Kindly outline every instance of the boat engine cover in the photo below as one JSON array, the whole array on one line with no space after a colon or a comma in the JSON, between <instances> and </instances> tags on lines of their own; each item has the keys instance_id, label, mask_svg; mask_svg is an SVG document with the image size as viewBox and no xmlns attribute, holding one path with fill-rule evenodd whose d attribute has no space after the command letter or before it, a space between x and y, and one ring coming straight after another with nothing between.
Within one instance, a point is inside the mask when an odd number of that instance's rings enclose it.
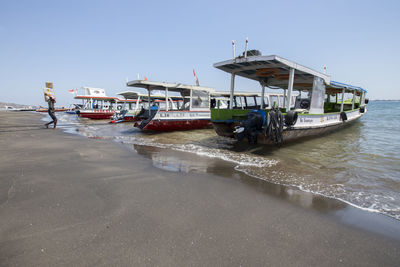
<instances>
[{"instance_id":1,"label":"boat engine cover","mask_svg":"<svg viewBox=\"0 0 400 267\"><path fill-rule=\"evenodd\" d=\"M233 132L236 139L240 141L241 140L246 136L249 142L250 143L257 143L257 137L258 133L262 131L262 128L266 121L266 116L265 111L261 110L251 110L247 115L245 120L241 121L240 126L236 126L234 132Z\"/></svg>"}]
</instances>

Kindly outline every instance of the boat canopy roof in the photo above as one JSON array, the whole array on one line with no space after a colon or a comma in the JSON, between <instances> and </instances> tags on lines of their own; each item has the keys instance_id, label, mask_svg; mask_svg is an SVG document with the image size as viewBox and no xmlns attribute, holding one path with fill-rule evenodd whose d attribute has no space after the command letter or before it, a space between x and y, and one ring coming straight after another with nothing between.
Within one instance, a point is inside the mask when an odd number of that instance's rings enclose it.
<instances>
[{"instance_id":1,"label":"boat canopy roof","mask_svg":"<svg viewBox=\"0 0 400 267\"><path fill-rule=\"evenodd\" d=\"M257 92L234 92L234 96L245 97L261 97L261 93ZM211 96L216 97L230 97L230 92L228 92L216 91L211 94ZM273 93L265 93L265 96L269 96L267 95L274 96L283 96L283 94Z\"/></svg>"},{"instance_id":2,"label":"boat canopy roof","mask_svg":"<svg viewBox=\"0 0 400 267\"><path fill-rule=\"evenodd\" d=\"M141 97L147 96L148 95L139 92L131 91L123 91L125 92L121 92L116 95L120 95L122 96L126 99L136 99L140 96Z\"/></svg>"},{"instance_id":3,"label":"boat canopy roof","mask_svg":"<svg viewBox=\"0 0 400 267\"><path fill-rule=\"evenodd\" d=\"M117 94L120 95L124 97L126 99L138 99L139 95L142 99L142 102L144 99L144 101L148 98L148 94L132 91L125 91ZM165 99L165 95L151 95L150 97L153 99L158 100L158 99L163 100ZM180 100L183 98L180 96L167 96L173 100Z\"/></svg>"},{"instance_id":4,"label":"boat canopy roof","mask_svg":"<svg viewBox=\"0 0 400 267\"><path fill-rule=\"evenodd\" d=\"M135 80L133 81L127 82L127 86L134 87L144 88L148 90L163 90L168 89L168 91L172 91L179 92L187 90L197 90L206 91L211 93L214 92L214 89L209 87L198 86L192 85L187 85L179 83L156 82L152 81L144 80Z\"/></svg>"},{"instance_id":5,"label":"boat canopy roof","mask_svg":"<svg viewBox=\"0 0 400 267\"><path fill-rule=\"evenodd\" d=\"M297 63L275 55L270 55L268 56L259 56L237 57L233 59L220 62L214 64L215 67L226 72L240 76L257 81L273 89L286 89L288 86L290 69L294 69L295 73L293 87L294 90L312 90L313 87L314 77L318 77L322 79L327 87L327 89L335 90L345 88L346 91L365 91L363 88L342 83L331 81L331 77L328 75L314 70Z\"/></svg>"},{"instance_id":6,"label":"boat canopy roof","mask_svg":"<svg viewBox=\"0 0 400 267\"><path fill-rule=\"evenodd\" d=\"M333 94L334 93L341 93L344 88L345 90L345 92L350 92L354 91L361 92L367 92L367 90L366 90L361 87L356 86L339 82L335 81L331 81L329 85L326 86L326 92L329 93Z\"/></svg>"},{"instance_id":7,"label":"boat canopy roof","mask_svg":"<svg viewBox=\"0 0 400 267\"><path fill-rule=\"evenodd\" d=\"M251 97L255 96L259 96L262 94L255 92L234 92L235 97L236 96ZM230 96L230 92L226 92L216 91L212 93L211 96L216 97L220 96L221 97L228 97Z\"/></svg>"},{"instance_id":8,"label":"boat canopy roof","mask_svg":"<svg viewBox=\"0 0 400 267\"><path fill-rule=\"evenodd\" d=\"M75 99L86 99L101 100L113 102L136 102L136 100L130 99L123 99L115 97L111 97L105 96L107 97L95 96L82 95L78 95L73 98Z\"/></svg>"},{"instance_id":9,"label":"boat canopy roof","mask_svg":"<svg viewBox=\"0 0 400 267\"><path fill-rule=\"evenodd\" d=\"M101 96L85 95L77 95L73 98L78 99L92 99L99 100L114 101L118 99L119 98L105 96Z\"/></svg>"}]
</instances>

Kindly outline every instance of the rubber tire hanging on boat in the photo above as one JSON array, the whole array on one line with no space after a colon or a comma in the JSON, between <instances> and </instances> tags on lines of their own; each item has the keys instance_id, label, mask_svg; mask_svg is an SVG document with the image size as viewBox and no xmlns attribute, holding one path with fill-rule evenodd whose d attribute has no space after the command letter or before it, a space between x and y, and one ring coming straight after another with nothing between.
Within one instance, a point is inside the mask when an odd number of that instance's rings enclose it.
<instances>
[{"instance_id":1,"label":"rubber tire hanging on boat","mask_svg":"<svg viewBox=\"0 0 400 267\"><path fill-rule=\"evenodd\" d=\"M304 109L308 109L310 106L310 100L308 99L301 99L299 106L300 104L300 108Z\"/></svg>"},{"instance_id":2,"label":"rubber tire hanging on boat","mask_svg":"<svg viewBox=\"0 0 400 267\"><path fill-rule=\"evenodd\" d=\"M364 113L365 111L365 107L363 106L361 107L360 107L359 111L360 109L360 113Z\"/></svg>"},{"instance_id":3,"label":"rubber tire hanging on boat","mask_svg":"<svg viewBox=\"0 0 400 267\"><path fill-rule=\"evenodd\" d=\"M369 99L367 98L366 97L364 101L366 105L367 104L369 103Z\"/></svg>"},{"instance_id":4,"label":"rubber tire hanging on boat","mask_svg":"<svg viewBox=\"0 0 400 267\"><path fill-rule=\"evenodd\" d=\"M285 116L285 125L288 127L290 127L296 124L298 117L298 113L296 111L290 110L290 112L289 110Z\"/></svg>"},{"instance_id":5,"label":"rubber tire hanging on boat","mask_svg":"<svg viewBox=\"0 0 400 267\"><path fill-rule=\"evenodd\" d=\"M283 130L284 118L282 113L281 112L278 108L274 108L269 111L268 116L269 117L268 121L268 125L265 132L265 136L279 147L282 145L283 139L283 134L282 136Z\"/></svg>"},{"instance_id":6,"label":"rubber tire hanging on boat","mask_svg":"<svg viewBox=\"0 0 400 267\"><path fill-rule=\"evenodd\" d=\"M347 116L346 111L345 113L344 111L340 113L341 120L344 122L347 120Z\"/></svg>"}]
</instances>

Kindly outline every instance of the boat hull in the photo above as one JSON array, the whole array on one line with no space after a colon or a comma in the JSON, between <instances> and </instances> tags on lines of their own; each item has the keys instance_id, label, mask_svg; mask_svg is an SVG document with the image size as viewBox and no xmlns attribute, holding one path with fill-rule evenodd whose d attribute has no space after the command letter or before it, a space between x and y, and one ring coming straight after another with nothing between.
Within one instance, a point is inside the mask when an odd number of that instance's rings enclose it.
<instances>
[{"instance_id":1,"label":"boat hull","mask_svg":"<svg viewBox=\"0 0 400 267\"><path fill-rule=\"evenodd\" d=\"M114 112L114 110L80 110L78 114L79 114L80 117L92 119L109 119L113 116Z\"/></svg>"},{"instance_id":2,"label":"boat hull","mask_svg":"<svg viewBox=\"0 0 400 267\"><path fill-rule=\"evenodd\" d=\"M209 111L203 112L205 111L158 111L154 118L148 122L145 126L143 125L139 127L144 131L170 132L173 131L181 131L199 129L208 128L212 128L212 126L210 118L211 116ZM139 126L139 122L135 125Z\"/></svg>"},{"instance_id":3,"label":"boat hull","mask_svg":"<svg viewBox=\"0 0 400 267\"><path fill-rule=\"evenodd\" d=\"M356 110L345 112L348 118L346 121L342 121L340 117L340 113L319 115L309 115L299 116L298 120L294 127L284 129L282 133L284 143L307 137L316 137L332 131L334 131L344 127L358 120L365 113L360 113L358 109ZM235 138L233 133L235 126L239 125L240 121L228 122L230 123L220 122L212 122L214 129L218 135L228 137ZM263 130L257 137L257 142L260 144L272 144L273 142L266 137Z\"/></svg>"},{"instance_id":4,"label":"boat hull","mask_svg":"<svg viewBox=\"0 0 400 267\"><path fill-rule=\"evenodd\" d=\"M144 129L142 130L163 132L180 131L192 130L196 129L211 128L212 126L211 122L210 120L202 119L194 119L190 120L153 120L143 128Z\"/></svg>"}]
</instances>

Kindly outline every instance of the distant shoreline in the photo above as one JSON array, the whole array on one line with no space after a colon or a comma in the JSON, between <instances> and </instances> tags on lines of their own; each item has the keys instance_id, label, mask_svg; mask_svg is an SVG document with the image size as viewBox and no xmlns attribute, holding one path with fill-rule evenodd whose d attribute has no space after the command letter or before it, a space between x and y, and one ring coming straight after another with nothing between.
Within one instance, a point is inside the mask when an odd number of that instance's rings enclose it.
<instances>
[{"instance_id":1,"label":"distant shoreline","mask_svg":"<svg viewBox=\"0 0 400 267\"><path fill-rule=\"evenodd\" d=\"M373 101L384 101L389 102L387 101L392 102L396 102L400 101L400 99L398 100L384 100L379 99L375 100L370 100Z\"/></svg>"}]
</instances>

